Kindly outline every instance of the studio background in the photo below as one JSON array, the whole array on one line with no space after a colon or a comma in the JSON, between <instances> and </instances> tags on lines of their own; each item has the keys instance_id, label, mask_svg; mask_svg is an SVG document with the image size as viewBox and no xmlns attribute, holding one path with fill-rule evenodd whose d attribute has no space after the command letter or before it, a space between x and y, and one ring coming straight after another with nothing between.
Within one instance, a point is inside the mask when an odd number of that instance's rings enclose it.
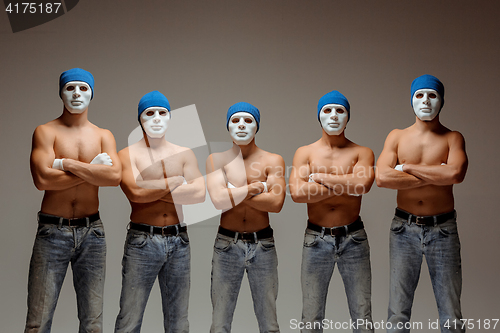
<instances>
[{"instance_id":1,"label":"studio background","mask_svg":"<svg viewBox=\"0 0 500 333\"><path fill-rule=\"evenodd\" d=\"M370 147L378 158L387 135L393 128L406 128L415 120L410 103L410 84L414 78L423 74L434 74L445 84L445 102L440 118L445 126L461 132L466 138L469 167L465 181L454 189L462 251L463 280L462 309L464 317L476 320L500 318L498 277L500 273L497 211L498 193L499 138L498 87L500 48L500 3L493 1L305 1L287 0L259 1L175 1L87 0L56 20L19 33L12 33L6 13L0 15L0 80L1 194L2 231L0 235L0 325L2 332L21 332L25 325L28 269L36 228L36 216L43 194L34 188L29 169L31 137L35 127L60 116L63 106L58 94L58 77L62 71L75 67L85 68L95 76L95 93L89 109L89 121L114 133L118 150L126 148L128 135L137 125L137 103L150 90L158 90L166 95L174 109L195 103L207 142L231 141L224 124L228 106L240 101L250 102L261 110L261 125L255 143L265 150L280 154L290 167L296 148L316 141L321 135L316 108L319 97L334 89L342 92L351 103L351 117L345 135L358 144ZM303 235L307 218L305 204L295 204L288 195L281 213L271 215L279 261L278 318L282 332L292 332L290 321L301 317L300 267ZM390 224L396 204L396 191L378 188L375 184L364 198L361 215L365 223L371 248L373 320L386 321L389 283L388 241ZM108 250L104 312L104 333L112 332L117 313L121 286L121 262L130 206L120 188L102 188L100 192L101 214L105 226ZM192 255L191 290L189 315L191 332L208 332L211 321L210 278L212 250L219 218L215 217L189 227ZM52 333L77 332L76 301L69 269L55 314ZM414 302L412 320L426 323L437 320L437 311L425 262ZM245 276L233 323L233 332L252 333L258 331L247 280ZM342 282L336 268L329 290L326 318L341 322L349 321L349 316ZM163 332L159 288L155 286L148 301L142 332Z\"/></svg>"}]
</instances>

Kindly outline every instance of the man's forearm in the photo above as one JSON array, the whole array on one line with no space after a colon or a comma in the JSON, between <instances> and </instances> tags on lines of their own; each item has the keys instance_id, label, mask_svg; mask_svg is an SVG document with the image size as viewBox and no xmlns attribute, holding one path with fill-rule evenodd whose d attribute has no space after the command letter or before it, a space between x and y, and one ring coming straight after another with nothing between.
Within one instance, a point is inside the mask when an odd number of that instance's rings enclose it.
<instances>
[{"instance_id":1,"label":"man's forearm","mask_svg":"<svg viewBox=\"0 0 500 333\"><path fill-rule=\"evenodd\" d=\"M457 172L452 166L444 165L427 165L405 164L403 167L403 171L408 174L412 175L425 181L430 184L443 186L457 184Z\"/></svg>"},{"instance_id":2,"label":"man's forearm","mask_svg":"<svg viewBox=\"0 0 500 333\"><path fill-rule=\"evenodd\" d=\"M91 184L97 186L115 186L119 185L120 179L120 171L115 167L107 165L97 164L91 164L71 159L64 159L64 170L70 172L78 177Z\"/></svg>"},{"instance_id":3,"label":"man's forearm","mask_svg":"<svg viewBox=\"0 0 500 333\"><path fill-rule=\"evenodd\" d=\"M68 172L60 170L51 169L44 172L44 175L34 175L33 177L35 185L39 190L65 190L76 186L85 183L85 181L77 176Z\"/></svg>"},{"instance_id":4,"label":"man's forearm","mask_svg":"<svg viewBox=\"0 0 500 333\"><path fill-rule=\"evenodd\" d=\"M391 169L378 173L376 178L377 184L380 187L399 190L417 188L428 184L426 181L415 176L405 172Z\"/></svg>"}]
</instances>

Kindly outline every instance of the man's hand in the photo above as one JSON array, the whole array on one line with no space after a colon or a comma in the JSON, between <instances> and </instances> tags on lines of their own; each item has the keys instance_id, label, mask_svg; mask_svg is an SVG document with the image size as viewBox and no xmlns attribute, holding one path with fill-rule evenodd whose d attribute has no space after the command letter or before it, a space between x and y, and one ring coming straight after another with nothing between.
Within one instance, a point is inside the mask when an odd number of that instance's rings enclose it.
<instances>
[{"instance_id":1,"label":"man's hand","mask_svg":"<svg viewBox=\"0 0 500 333\"><path fill-rule=\"evenodd\" d=\"M53 169L57 169L60 170L65 171L63 167L63 162L64 158L60 159L54 159L54 161L52 167Z\"/></svg>"},{"instance_id":2,"label":"man's hand","mask_svg":"<svg viewBox=\"0 0 500 333\"><path fill-rule=\"evenodd\" d=\"M92 164L99 164L111 166L113 165L111 157L106 153L100 153L89 163ZM61 161L61 165L62 167L62 163ZM63 168L62 170L64 170Z\"/></svg>"}]
</instances>

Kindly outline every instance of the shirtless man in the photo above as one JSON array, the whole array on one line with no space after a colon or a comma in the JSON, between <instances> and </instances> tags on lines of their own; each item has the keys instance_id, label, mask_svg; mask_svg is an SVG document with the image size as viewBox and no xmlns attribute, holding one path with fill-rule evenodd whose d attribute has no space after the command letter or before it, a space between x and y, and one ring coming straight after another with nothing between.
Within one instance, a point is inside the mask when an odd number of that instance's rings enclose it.
<instances>
[{"instance_id":1,"label":"shirtless man","mask_svg":"<svg viewBox=\"0 0 500 333\"><path fill-rule=\"evenodd\" d=\"M278 289L277 260L272 229L269 224L269 212L279 213L285 200L284 160L281 156L264 151L255 145L255 134L259 130L260 120L259 110L251 104L240 102L230 107L227 114L227 128L233 141L233 147L226 152L211 154L207 160L207 187L212 201L217 209L223 210L213 252L211 295L213 310L211 333L222 333L231 332L232 320L243 275L247 273L260 332L279 332L276 311L276 302Z\"/></svg>"},{"instance_id":2,"label":"shirtless man","mask_svg":"<svg viewBox=\"0 0 500 333\"><path fill-rule=\"evenodd\" d=\"M463 181L468 165L463 136L458 132L449 130L439 122L439 113L444 103L444 86L435 76L424 75L415 79L411 86L411 101L416 117L415 124L403 130L394 130L389 134L377 163L377 186L398 190L396 213L391 225L390 240L390 297L388 315L387 332L410 332L405 326L410 319L414 293L418 283L423 255L425 255L439 312L441 332L462 332L460 297L462 283L460 250L452 186ZM449 328L444 327L448 322Z\"/></svg>"},{"instance_id":3,"label":"shirtless man","mask_svg":"<svg viewBox=\"0 0 500 333\"><path fill-rule=\"evenodd\" d=\"M203 202L205 198L205 186L204 179L200 173L195 155L190 149L176 145L165 140L165 135L171 115L169 102L165 96L156 90L143 96L138 104L138 119L143 131L143 139L119 152L119 156L123 166L121 187L130 202L132 209L122 264L122 289L120 303L120 312L116 321L115 332L126 333L136 333L140 332L146 304L152 287L157 277L161 292L165 332L173 332L184 333L189 331L188 314L188 307L190 283L190 249L186 226L183 222L182 205Z\"/></svg>"},{"instance_id":4,"label":"shirtless man","mask_svg":"<svg viewBox=\"0 0 500 333\"><path fill-rule=\"evenodd\" d=\"M318 141L298 149L294 157L292 173L290 179L290 192L294 201L307 204L308 220L304 240L301 277L303 301L301 332L324 332L322 322L325 317L326 302L329 283L336 263L344 283L351 318L355 324L354 332L373 332L371 312L371 280L370 251L366 233L360 217L361 195L367 193L373 184L374 176L373 168L374 160L373 152L368 148L357 145L346 138L344 130L350 117L350 106L348 100L339 91L333 91L320 98L318 105L318 118L322 127L322 136Z\"/></svg>"},{"instance_id":5,"label":"shirtless man","mask_svg":"<svg viewBox=\"0 0 500 333\"><path fill-rule=\"evenodd\" d=\"M79 68L74 68L60 74L59 93L64 105L63 112L60 117L36 128L33 135L31 158L31 170L34 183L37 189L45 191L40 211L38 215L38 229L31 258L28 287L28 310L25 332L50 332L57 300L70 262L73 270L73 281L77 298L78 315L80 322L79 332L102 332L103 291L104 287L106 246L103 226L98 213L99 204L98 195L99 186L118 186L121 176L121 165L117 156L115 140L110 131L99 128L88 121L88 107L94 92L94 79L91 73Z\"/></svg>"}]
</instances>

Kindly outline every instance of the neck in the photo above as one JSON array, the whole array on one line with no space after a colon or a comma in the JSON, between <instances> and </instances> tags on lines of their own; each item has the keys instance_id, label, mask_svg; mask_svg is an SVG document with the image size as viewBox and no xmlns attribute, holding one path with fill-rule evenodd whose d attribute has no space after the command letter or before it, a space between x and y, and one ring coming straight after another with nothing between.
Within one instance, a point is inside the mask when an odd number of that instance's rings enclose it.
<instances>
[{"instance_id":1,"label":"neck","mask_svg":"<svg viewBox=\"0 0 500 333\"><path fill-rule=\"evenodd\" d=\"M433 120L429 121L423 121L416 117L415 126L417 129L423 132L426 131L434 131L441 127L441 125L439 119L439 115L437 115Z\"/></svg>"},{"instance_id":2,"label":"neck","mask_svg":"<svg viewBox=\"0 0 500 333\"><path fill-rule=\"evenodd\" d=\"M237 144L233 142L233 145L232 149L234 150L237 155L238 151L241 151L242 156L244 159L256 151L258 148L255 143L255 137L249 144L245 145L237 145Z\"/></svg>"},{"instance_id":3,"label":"neck","mask_svg":"<svg viewBox=\"0 0 500 333\"><path fill-rule=\"evenodd\" d=\"M322 134L322 136L321 141L332 148L335 147L339 147L344 146L346 145L348 141L345 136L345 131L343 131L338 135L331 135L327 134L323 129Z\"/></svg>"},{"instance_id":4,"label":"neck","mask_svg":"<svg viewBox=\"0 0 500 333\"><path fill-rule=\"evenodd\" d=\"M87 109L83 112L79 114L74 114L70 113L64 106L63 113L59 118L65 125L73 127L76 127L84 125L88 123L88 119L87 115L88 113L88 109Z\"/></svg>"},{"instance_id":5,"label":"neck","mask_svg":"<svg viewBox=\"0 0 500 333\"><path fill-rule=\"evenodd\" d=\"M160 138L152 138L149 136L143 131L143 136L147 147L153 149L155 149L163 146L166 145L167 141L166 141L164 136L163 136Z\"/></svg>"}]
</instances>

